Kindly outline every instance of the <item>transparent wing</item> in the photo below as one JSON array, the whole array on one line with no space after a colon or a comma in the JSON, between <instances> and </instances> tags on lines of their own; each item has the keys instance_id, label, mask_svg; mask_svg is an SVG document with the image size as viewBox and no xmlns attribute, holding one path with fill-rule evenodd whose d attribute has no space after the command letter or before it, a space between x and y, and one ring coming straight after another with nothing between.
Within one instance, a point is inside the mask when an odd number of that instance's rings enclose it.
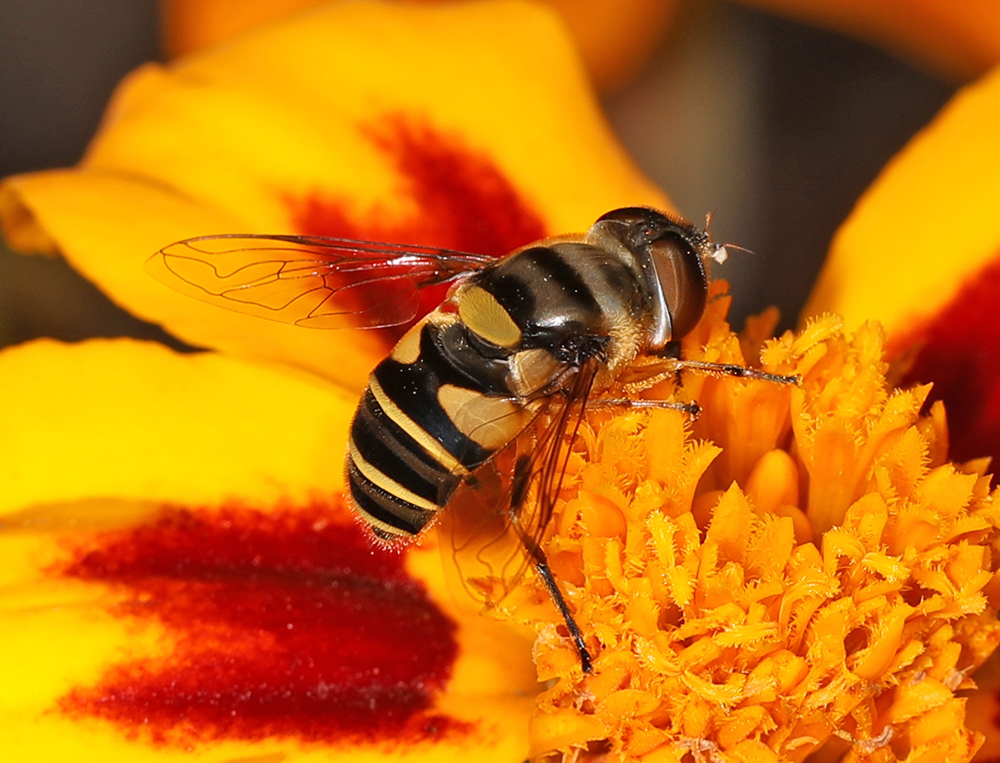
<instances>
[{"instance_id":1,"label":"transparent wing","mask_svg":"<svg viewBox=\"0 0 1000 763\"><path fill-rule=\"evenodd\" d=\"M520 437L474 474L472 482L456 494L443 514L440 527L442 548L448 566L459 576L462 587L476 599L490 608L499 606L513 591L527 569L544 560L542 543L553 514L598 368L595 361L580 369L566 394L553 395L543 401Z\"/></svg>"},{"instance_id":2,"label":"transparent wing","mask_svg":"<svg viewBox=\"0 0 1000 763\"><path fill-rule=\"evenodd\" d=\"M185 294L237 312L311 328L383 328L405 324L415 319L420 308L419 292L426 287L445 284L476 272L495 260L489 256L429 247L333 238L284 235L233 235L204 236L185 240L163 248L146 263L146 270L161 282Z\"/></svg>"}]
</instances>

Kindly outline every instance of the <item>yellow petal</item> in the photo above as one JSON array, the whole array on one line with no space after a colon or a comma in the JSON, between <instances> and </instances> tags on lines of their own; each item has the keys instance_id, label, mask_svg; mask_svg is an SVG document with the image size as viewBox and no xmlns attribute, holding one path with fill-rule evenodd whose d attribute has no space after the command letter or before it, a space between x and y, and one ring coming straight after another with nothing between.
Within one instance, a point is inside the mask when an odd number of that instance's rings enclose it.
<instances>
[{"instance_id":1,"label":"yellow petal","mask_svg":"<svg viewBox=\"0 0 1000 763\"><path fill-rule=\"evenodd\" d=\"M804 314L809 315L836 309L852 327L867 319L879 319L890 336L928 319L950 302L962 284L991 262L1000 244L1000 225L995 214L1000 176L1000 148L996 128L1000 115L1000 69L976 84L966 87L883 171L861 199L835 237L830 254Z\"/></svg>"},{"instance_id":2,"label":"yellow petal","mask_svg":"<svg viewBox=\"0 0 1000 763\"><path fill-rule=\"evenodd\" d=\"M7 656L0 685L0 733L12 761L143 759L176 758L188 746L219 761L268 755L324 758L337 749L359 760L380 760L404 748L418 760L455 759L470 752L497 761L523 758L534 683L525 641L484 618L465 619L449 598L435 544L388 557L376 555L344 510L339 495L346 428L355 403L335 388L299 373L283 373L213 354L179 355L156 345L120 340L68 345L43 340L0 353L0 387L11 404L0 413L0 460L5 487L0 505L0 650ZM424 707L398 734L361 741L309 718L345 695L335 676L309 684L309 666L367 665L362 645L385 645L402 634L414 653L408 664L441 666ZM359 621L373 593L391 604L400 621L394 627L384 614L366 626ZM451 668L441 661L441 641L421 636L428 624L439 623L457 651ZM332 612L337 589L359 598L345 616ZM392 570L396 581L380 589L379 570ZM221 722L230 706L235 720Z\"/></svg>"},{"instance_id":3,"label":"yellow petal","mask_svg":"<svg viewBox=\"0 0 1000 763\"><path fill-rule=\"evenodd\" d=\"M341 534L353 526L331 523L314 531L318 514L276 512L270 526L266 514L242 510L167 514L156 522L93 533L91 508L102 503L77 503L54 519L35 513L32 524L7 524L0 540L5 567L0 596L0 646L7 656L0 693L0 734L11 760L162 760L192 749L220 760L337 752L361 760L381 760L405 753L416 761L454 759L473 750L477 758L500 761L524 758L533 684L525 649L484 620L454 624L451 614L405 578L383 583L366 568L337 569L344 564L378 566L366 544L344 543ZM325 564L295 568L297 548L326 552Z\"/></svg>"},{"instance_id":4,"label":"yellow petal","mask_svg":"<svg viewBox=\"0 0 1000 763\"><path fill-rule=\"evenodd\" d=\"M651 54L677 9L677 0L629 0L612 4L596 0L548 0L562 17L574 37L593 80L599 89L606 89L622 83L632 76ZM172 58L234 39L240 35L321 4L323 0L162 0L166 49Z\"/></svg>"},{"instance_id":5,"label":"yellow petal","mask_svg":"<svg viewBox=\"0 0 1000 763\"><path fill-rule=\"evenodd\" d=\"M871 318L881 320L888 334L888 351L906 371L905 383L934 382L931 399L944 399L948 412L953 457L962 460L1000 453L1000 384L996 358L1000 357L1000 338L996 310L1000 241L1000 142L996 125L1000 124L1000 68L959 93L950 105L887 166L838 232L805 314L833 310L842 313L850 325Z\"/></svg>"},{"instance_id":6,"label":"yellow petal","mask_svg":"<svg viewBox=\"0 0 1000 763\"><path fill-rule=\"evenodd\" d=\"M186 236L231 232L307 233L435 245L499 255L546 234L586 229L603 211L627 204L665 205L667 200L634 169L604 121L565 33L550 11L514 0L434 7L367 2L337 3L299 20L166 67L146 66L129 77L116 94L101 130L78 169L13 178L0 187L0 221L14 246L57 249L122 306L191 342L253 357L270 356L360 388L369 367L387 347L381 332L308 332L199 306L150 279L141 264L156 250Z\"/></svg>"},{"instance_id":7,"label":"yellow petal","mask_svg":"<svg viewBox=\"0 0 1000 763\"><path fill-rule=\"evenodd\" d=\"M244 361L208 353L182 356L160 345L126 340L96 340L74 346L43 339L0 353L0 387L6 400L17 402L0 409L0 464L5 488L0 493L0 515L8 515L36 505L67 503L95 497L114 497L191 505L216 505L232 498L258 507L284 500L301 503L342 489L346 434L356 403L354 396L306 375L273 370Z\"/></svg>"}]
</instances>

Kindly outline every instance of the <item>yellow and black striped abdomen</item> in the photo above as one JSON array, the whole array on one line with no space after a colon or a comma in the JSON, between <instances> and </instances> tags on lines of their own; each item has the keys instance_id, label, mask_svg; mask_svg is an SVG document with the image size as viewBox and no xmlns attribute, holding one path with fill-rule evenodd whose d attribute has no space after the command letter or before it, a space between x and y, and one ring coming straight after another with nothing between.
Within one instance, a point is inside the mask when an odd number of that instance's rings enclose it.
<instances>
[{"instance_id":1,"label":"yellow and black striped abdomen","mask_svg":"<svg viewBox=\"0 0 1000 763\"><path fill-rule=\"evenodd\" d=\"M569 378L575 365L596 354L608 351L609 327L635 293L634 281L602 253L582 245L557 245L521 251L476 274L444 305L414 327L373 371L351 428L346 470L355 508L380 539L406 540L420 532L446 504L465 478L523 432L537 401L558 392L558 383ZM612 297L607 296L609 282L616 287Z\"/></svg>"},{"instance_id":2,"label":"yellow and black striped abdomen","mask_svg":"<svg viewBox=\"0 0 1000 763\"><path fill-rule=\"evenodd\" d=\"M521 406L508 402L509 394L503 385L504 361L485 362L481 357L475 365L478 372L470 375L461 369L470 360L468 343L459 336L465 331L457 316L436 312L412 330L391 355L375 368L351 426L346 474L356 508L378 537L387 540L405 540L420 532L446 504L462 480L516 436L522 428L514 422ZM490 400L506 405L514 417L483 427L472 419L490 407Z\"/></svg>"},{"instance_id":3,"label":"yellow and black striped abdomen","mask_svg":"<svg viewBox=\"0 0 1000 763\"><path fill-rule=\"evenodd\" d=\"M369 388L362 399L351 428L347 461L347 476L355 508L377 536L386 540L404 539L416 534L431 520L460 482L462 476L453 472L409 434L408 429L420 436L422 429L408 417L402 417L397 407L390 403L388 413Z\"/></svg>"}]
</instances>

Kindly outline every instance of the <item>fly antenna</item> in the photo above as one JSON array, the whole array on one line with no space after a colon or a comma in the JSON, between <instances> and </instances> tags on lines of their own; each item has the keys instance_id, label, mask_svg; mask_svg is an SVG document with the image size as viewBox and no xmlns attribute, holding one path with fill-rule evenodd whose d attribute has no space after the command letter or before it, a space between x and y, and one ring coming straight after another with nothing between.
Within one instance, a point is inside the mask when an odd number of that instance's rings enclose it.
<instances>
[{"instance_id":1,"label":"fly antenna","mask_svg":"<svg viewBox=\"0 0 1000 763\"><path fill-rule=\"evenodd\" d=\"M753 250L733 243L727 243L722 246L727 249L733 249L744 252L751 255L757 254Z\"/></svg>"},{"instance_id":2,"label":"fly antenna","mask_svg":"<svg viewBox=\"0 0 1000 763\"><path fill-rule=\"evenodd\" d=\"M752 250L747 248L730 242L727 242L716 246L715 252L711 255L713 259L720 263L726 260L728 250L732 249L744 252L752 255L756 253ZM706 233L710 233L710 229L714 216L714 211L708 211L705 216L705 224L704 229Z\"/></svg>"},{"instance_id":3,"label":"fly antenna","mask_svg":"<svg viewBox=\"0 0 1000 763\"><path fill-rule=\"evenodd\" d=\"M708 255L711 259L720 264L724 263L728 257L727 247L733 245L729 244L717 244L711 247L711 251ZM708 211L705 216L705 224L704 229L706 234L709 234L707 239L711 242L710 229L714 215L714 211Z\"/></svg>"},{"instance_id":4,"label":"fly antenna","mask_svg":"<svg viewBox=\"0 0 1000 763\"><path fill-rule=\"evenodd\" d=\"M711 256L715 261L720 263L725 262L728 257L729 250L737 250L753 255L754 251L747 248L730 242L726 242L717 246ZM708 233L714 214L713 210L706 214L705 229Z\"/></svg>"},{"instance_id":5,"label":"fly antenna","mask_svg":"<svg viewBox=\"0 0 1000 763\"><path fill-rule=\"evenodd\" d=\"M754 254L753 250L731 243L716 245L713 252L709 256L715 261L721 264L728 259L729 250L732 249L738 250L750 254Z\"/></svg>"}]
</instances>

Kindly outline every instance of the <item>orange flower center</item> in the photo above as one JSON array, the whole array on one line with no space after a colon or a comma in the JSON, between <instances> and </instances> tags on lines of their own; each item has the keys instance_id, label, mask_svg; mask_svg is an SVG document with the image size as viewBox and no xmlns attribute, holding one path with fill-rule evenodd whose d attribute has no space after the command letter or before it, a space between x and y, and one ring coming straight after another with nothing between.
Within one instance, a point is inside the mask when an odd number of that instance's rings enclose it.
<instances>
[{"instance_id":1,"label":"orange flower center","mask_svg":"<svg viewBox=\"0 0 1000 763\"><path fill-rule=\"evenodd\" d=\"M801 376L799 387L685 373L678 390L669 382L645 393L696 401L704 411L695 422L679 411L593 413L579 438L545 547L596 662L587 675L542 585L533 579L507 608L510 616L533 624L538 634L535 653L539 676L551 685L539 698L531 730L533 758L607 754L616 760L800 760L827 744L853 747L856 755L877 750L888 760L925 752L940 760L967 760L982 741L964 725L964 702L954 696L1000 640L997 543L999 519L982 461L959 466L946 462L947 432L941 404L920 415L928 387L895 390L886 382L881 330L872 324L845 338L838 317L824 316L797 333L765 341L774 321L754 320L742 338L733 335L724 319L728 304L716 283L707 316L684 344L685 357L738 364L759 354L764 370Z\"/></svg>"}]
</instances>

